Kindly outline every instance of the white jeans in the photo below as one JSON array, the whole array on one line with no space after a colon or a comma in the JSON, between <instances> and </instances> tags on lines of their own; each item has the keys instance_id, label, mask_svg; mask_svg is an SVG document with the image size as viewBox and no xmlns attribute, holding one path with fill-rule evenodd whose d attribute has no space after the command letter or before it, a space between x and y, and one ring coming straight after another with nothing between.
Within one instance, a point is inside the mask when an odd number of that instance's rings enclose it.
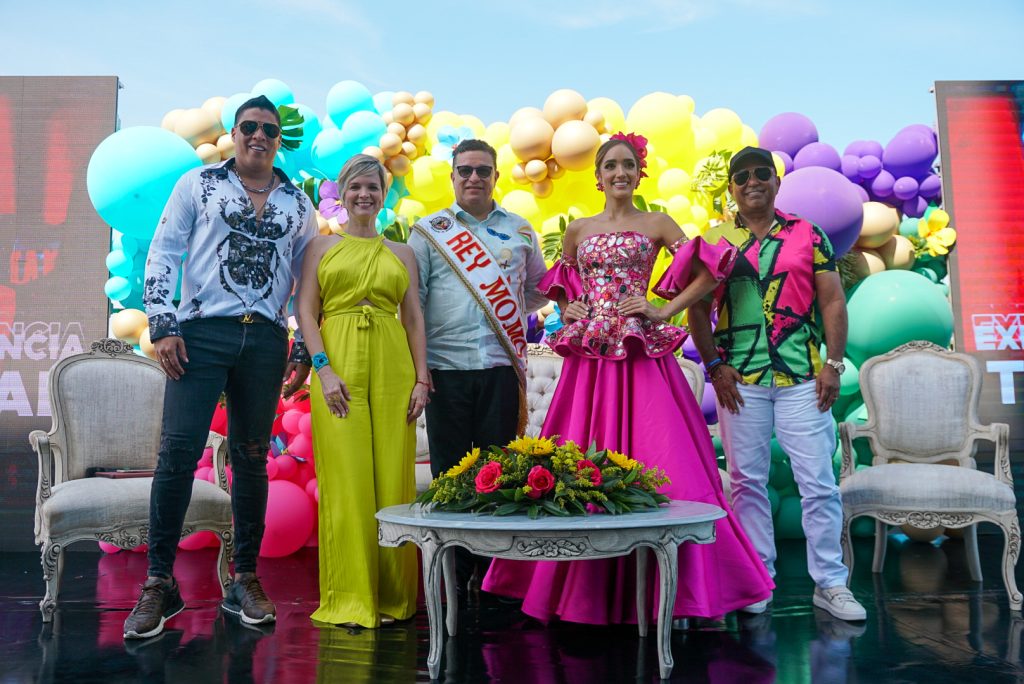
<instances>
[{"instance_id":1,"label":"white jeans","mask_svg":"<svg viewBox=\"0 0 1024 684\"><path fill-rule=\"evenodd\" d=\"M770 440L774 431L780 445L789 457L802 503L802 524L807 540L808 573L821 589L846 584L848 573L842 562L841 538L842 504L831 464L836 442L831 413L818 411L815 382L809 381L793 386L782 387L739 384L738 389L744 403L737 415L719 407L722 443L727 457L732 484L732 506L739 520L770 574L774 577L776 554L771 508L766 489L770 470Z\"/></svg>"}]
</instances>

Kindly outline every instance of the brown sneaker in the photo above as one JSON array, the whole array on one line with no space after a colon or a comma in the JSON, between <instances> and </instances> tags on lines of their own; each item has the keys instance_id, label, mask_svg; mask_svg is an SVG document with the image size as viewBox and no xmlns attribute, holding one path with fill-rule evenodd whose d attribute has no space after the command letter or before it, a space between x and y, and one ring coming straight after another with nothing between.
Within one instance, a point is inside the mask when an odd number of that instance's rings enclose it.
<instances>
[{"instance_id":1,"label":"brown sneaker","mask_svg":"<svg viewBox=\"0 0 1024 684\"><path fill-rule=\"evenodd\" d=\"M185 605L180 595L177 583L172 579L169 584L158 578L149 578L142 586L142 593L136 605L125 622L123 634L124 639L142 639L156 636L162 632L165 622L182 611Z\"/></svg>"},{"instance_id":2,"label":"brown sneaker","mask_svg":"<svg viewBox=\"0 0 1024 684\"><path fill-rule=\"evenodd\" d=\"M236 615L244 622L248 624L262 624L276 621L276 610L274 604L269 600L256 575L247 573L240 579L232 583L222 603L222 607L226 612Z\"/></svg>"}]
</instances>

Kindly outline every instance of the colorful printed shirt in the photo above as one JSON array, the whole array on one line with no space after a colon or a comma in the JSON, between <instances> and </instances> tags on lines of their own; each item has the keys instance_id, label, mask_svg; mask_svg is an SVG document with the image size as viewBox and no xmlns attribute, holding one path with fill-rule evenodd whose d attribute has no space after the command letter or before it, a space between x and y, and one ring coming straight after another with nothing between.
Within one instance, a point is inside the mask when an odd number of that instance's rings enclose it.
<instances>
[{"instance_id":1,"label":"colorful printed shirt","mask_svg":"<svg viewBox=\"0 0 1024 684\"><path fill-rule=\"evenodd\" d=\"M711 228L703 238L712 244L722 237L738 248L739 253L719 304L719 316L715 331L715 341L727 363L737 369L749 384L788 386L814 379L823 365L819 350L822 340L820 317L816 304L815 274L837 270L833 249L825 233L809 221L776 210L776 221L760 242L742 222L741 218Z\"/></svg>"}]
</instances>

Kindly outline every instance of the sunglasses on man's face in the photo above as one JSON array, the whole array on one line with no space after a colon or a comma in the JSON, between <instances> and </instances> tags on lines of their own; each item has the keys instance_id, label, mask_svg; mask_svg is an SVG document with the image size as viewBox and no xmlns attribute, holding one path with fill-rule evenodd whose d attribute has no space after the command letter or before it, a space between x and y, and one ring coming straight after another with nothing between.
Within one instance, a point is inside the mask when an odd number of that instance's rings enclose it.
<instances>
[{"instance_id":1,"label":"sunglasses on man's face","mask_svg":"<svg viewBox=\"0 0 1024 684\"><path fill-rule=\"evenodd\" d=\"M468 179L475 172L480 179L488 179L491 175L493 171L493 167L484 165L480 166L458 165L456 170L461 178Z\"/></svg>"},{"instance_id":2,"label":"sunglasses on man's face","mask_svg":"<svg viewBox=\"0 0 1024 684\"><path fill-rule=\"evenodd\" d=\"M247 120L237 124L238 129L245 135L249 136L254 134L259 127L262 126L263 131L267 138L274 139L280 135L281 130L279 126L273 123L259 122Z\"/></svg>"},{"instance_id":3,"label":"sunglasses on man's face","mask_svg":"<svg viewBox=\"0 0 1024 684\"><path fill-rule=\"evenodd\" d=\"M773 169L767 167L755 167L757 168L743 170L736 173L732 176L733 182L738 186L742 186L748 183L752 173L760 182L767 182L772 176Z\"/></svg>"}]
</instances>

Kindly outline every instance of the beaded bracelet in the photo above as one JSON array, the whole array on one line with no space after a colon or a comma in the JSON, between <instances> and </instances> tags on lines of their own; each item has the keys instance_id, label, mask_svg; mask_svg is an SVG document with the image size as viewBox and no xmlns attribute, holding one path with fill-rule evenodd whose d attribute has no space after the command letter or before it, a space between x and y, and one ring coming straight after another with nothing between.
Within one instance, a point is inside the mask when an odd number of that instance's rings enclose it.
<instances>
[{"instance_id":1,"label":"beaded bracelet","mask_svg":"<svg viewBox=\"0 0 1024 684\"><path fill-rule=\"evenodd\" d=\"M329 360L325 352L320 352L312 356L312 362L314 370L318 372L324 367L330 365Z\"/></svg>"},{"instance_id":2,"label":"beaded bracelet","mask_svg":"<svg viewBox=\"0 0 1024 684\"><path fill-rule=\"evenodd\" d=\"M711 361L706 363L705 366L706 372L710 375L712 370L725 362L720 358L716 358Z\"/></svg>"}]
</instances>

